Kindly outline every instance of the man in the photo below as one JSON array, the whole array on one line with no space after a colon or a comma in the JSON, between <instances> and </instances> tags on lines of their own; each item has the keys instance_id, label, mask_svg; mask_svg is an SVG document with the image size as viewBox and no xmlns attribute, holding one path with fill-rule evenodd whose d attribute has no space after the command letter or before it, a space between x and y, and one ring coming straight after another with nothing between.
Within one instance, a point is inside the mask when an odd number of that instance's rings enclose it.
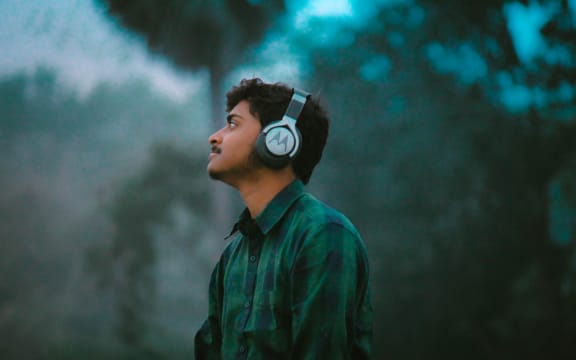
<instances>
[{"instance_id":1,"label":"man","mask_svg":"<svg viewBox=\"0 0 576 360\"><path fill-rule=\"evenodd\" d=\"M328 121L326 113L316 100L299 90L294 90L282 84L268 84L256 78L242 81L227 93L227 125L208 137L211 148L207 170L211 177L238 189L246 207L229 235L230 241L213 272L210 283L208 317L194 338L196 359L368 359L371 347L372 311L370 300L368 259L361 237L347 218L303 190L320 158L327 139Z\"/></svg>"}]
</instances>

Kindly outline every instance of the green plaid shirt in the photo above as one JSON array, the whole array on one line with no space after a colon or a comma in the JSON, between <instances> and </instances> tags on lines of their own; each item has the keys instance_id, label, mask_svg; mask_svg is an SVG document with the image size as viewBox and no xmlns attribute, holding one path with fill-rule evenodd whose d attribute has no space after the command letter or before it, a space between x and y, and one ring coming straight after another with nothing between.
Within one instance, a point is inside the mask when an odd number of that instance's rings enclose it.
<instances>
[{"instance_id":1,"label":"green plaid shirt","mask_svg":"<svg viewBox=\"0 0 576 360\"><path fill-rule=\"evenodd\" d=\"M368 359L371 348L372 322L372 308L370 303L369 272L366 250L359 234L349 220L304 191L304 185L297 180L280 192L253 221L245 209L230 235L235 237L224 251L212 274L209 291L209 308L208 317L195 337L195 354L197 360L212 359L331 359Z\"/></svg>"}]
</instances>

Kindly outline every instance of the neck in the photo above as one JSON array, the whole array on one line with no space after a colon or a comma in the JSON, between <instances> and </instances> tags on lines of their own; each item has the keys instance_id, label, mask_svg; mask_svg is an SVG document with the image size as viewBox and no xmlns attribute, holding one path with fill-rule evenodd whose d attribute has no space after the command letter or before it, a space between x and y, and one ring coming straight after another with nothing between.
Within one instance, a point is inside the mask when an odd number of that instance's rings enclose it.
<instances>
[{"instance_id":1,"label":"neck","mask_svg":"<svg viewBox=\"0 0 576 360\"><path fill-rule=\"evenodd\" d=\"M288 185L296 179L295 175L291 169L287 168L280 171L275 170L263 169L263 173L256 177L252 178L250 182L241 183L236 186L245 204L249 211L252 218L254 218L259 215L273 198Z\"/></svg>"}]
</instances>

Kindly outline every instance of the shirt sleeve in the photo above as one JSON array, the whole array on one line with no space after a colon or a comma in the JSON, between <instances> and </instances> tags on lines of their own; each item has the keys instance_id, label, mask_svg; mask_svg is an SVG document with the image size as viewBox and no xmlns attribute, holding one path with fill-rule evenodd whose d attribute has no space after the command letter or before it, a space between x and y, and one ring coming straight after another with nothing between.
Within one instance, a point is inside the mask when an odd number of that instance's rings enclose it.
<instances>
[{"instance_id":1,"label":"shirt sleeve","mask_svg":"<svg viewBox=\"0 0 576 360\"><path fill-rule=\"evenodd\" d=\"M222 338L220 322L222 305L222 279L223 273L222 264L223 260L221 258L213 270L211 277L209 288L209 308L207 318L195 336L194 342L195 344L194 351L196 360L217 360L221 359L221 346Z\"/></svg>"},{"instance_id":2,"label":"shirt sleeve","mask_svg":"<svg viewBox=\"0 0 576 360\"><path fill-rule=\"evenodd\" d=\"M291 284L293 359L369 359L372 331L372 312L369 289L369 271L366 251L358 234L338 223L328 223L320 226L306 234L292 270Z\"/></svg>"}]
</instances>

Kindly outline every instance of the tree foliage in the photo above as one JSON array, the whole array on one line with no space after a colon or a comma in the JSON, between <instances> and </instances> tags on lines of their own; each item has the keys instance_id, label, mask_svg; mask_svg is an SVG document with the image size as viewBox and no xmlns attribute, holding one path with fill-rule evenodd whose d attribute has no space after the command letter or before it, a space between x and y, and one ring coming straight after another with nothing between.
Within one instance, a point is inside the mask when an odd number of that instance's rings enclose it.
<instances>
[{"instance_id":1,"label":"tree foliage","mask_svg":"<svg viewBox=\"0 0 576 360\"><path fill-rule=\"evenodd\" d=\"M114 206L105 214L102 204L124 184L124 178L138 170L145 152L159 140L180 142L188 133L191 120L187 107L199 107L194 103L175 103L151 91L147 83L139 82L110 86L101 86L81 99L69 89L59 86L56 74L49 70L41 69L32 74L16 74L0 81L0 199L0 249L2 256L0 269L0 358L64 358L64 353L76 348L106 357L117 348L117 342L108 330L115 316L111 310L119 310L111 300L117 295L110 288L95 289L94 273L86 272L84 252L104 254L105 259L111 258L112 250L107 247L113 240L110 224L114 224L126 234L126 223L131 223L139 231L139 224L133 223L123 214L130 213L130 195L122 198L123 206ZM205 194L195 192L205 190L203 160L195 160L195 152L174 157L174 145L159 148L155 153L163 165L158 167L159 178L148 178L156 192L149 198L162 198L161 184L169 181L179 192L176 202L205 201ZM129 256L123 244L115 247L115 257ZM180 173L193 172L185 185L178 183ZM117 292L126 307L128 287ZM152 216L137 218L142 221L156 221ZM141 251L149 251L143 236ZM171 175L167 169L172 166L178 169ZM155 206L162 203L158 200L146 203ZM141 258L158 256L147 252ZM196 242L190 241L189 249L193 250ZM193 185L185 191L179 191L186 185ZM199 228L198 224L192 224L191 231ZM132 268L140 271L137 263Z\"/></svg>"},{"instance_id":2,"label":"tree foliage","mask_svg":"<svg viewBox=\"0 0 576 360\"><path fill-rule=\"evenodd\" d=\"M207 179L197 177L204 172L204 162L194 157L194 152L180 150L169 144L161 144L155 147L148 165L142 172L126 182L111 203L108 212L113 228L113 238L110 245L94 247L88 254L90 268L98 274L102 285L113 289L116 298L117 326L118 335L124 343L147 353L153 352L147 339L153 327L151 321L156 310L157 293L154 273L157 271L159 241L169 241L166 237L159 239L155 234L155 229L162 225L169 226L173 220L170 210L177 205L183 206L187 211L187 216L199 218L197 223L206 222L202 215L206 212L207 192ZM200 237L204 232L196 227L187 237ZM199 246L197 242L192 244L192 248Z\"/></svg>"},{"instance_id":3,"label":"tree foliage","mask_svg":"<svg viewBox=\"0 0 576 360\"><path fill-rule=\"evenodd\" d=\"M573 78L562 75L576 67L574 60L562 63L563 70L543 60L537 68L518 59L507 26L504 11L507 1L462 2L445 0L383 7L372 23L341 29L354 43L343 46L310 48L315 83L331 85L323 90L334 115L333 149L327 158L326 179L318 179L322 192L338 194L334 200L354 217L366 237L373 261L376 309L376 358L418 359L424 357L463 358L540 357L569 358L576 351L569 339L574 337L574 294L565 287L573 278L574 246L560 246L550 236L550 205L548 193L551 180L574 164L574 99L555 96L554 79L573 85ZM464 63L447 77L430 57L430 48L439 44L448 50L468 46L481 56L486 66L486 74L472 82L460 82L458 74L468 64ZM532 110L514 114L501 105L498 79L502 73L509 73L524 87L540 86L553 101L544 103L533 102ZM553 24L563 24L563 31L574 33L573 13L567 11L567 1L554 11L543 31L551 39ZM336 180L353 166L357 175ZM328 26L328 19L316 22L317 32ZM552 103L562 111L549 111ZM559 45L571 48L572 41ZM566 36L560 30L553 37Z\"/></svg>"},{"instance_id":4,"label":"tree foliage","mask_svg":"<svg viewBox=\"0 0 576 360\"><path fill-rule=\"evenodd\" d=\"M267 1L259 4L253 1L223 0L213 1L193 0L147 1L128 0L98 0L115 19L123 26L143 36L151 52L162 54L179 66L189 69L208 67L226 73L241 59L241 51L258 43L267 28L284 10L283 0Z\"/></svg>"}]
</instances>

